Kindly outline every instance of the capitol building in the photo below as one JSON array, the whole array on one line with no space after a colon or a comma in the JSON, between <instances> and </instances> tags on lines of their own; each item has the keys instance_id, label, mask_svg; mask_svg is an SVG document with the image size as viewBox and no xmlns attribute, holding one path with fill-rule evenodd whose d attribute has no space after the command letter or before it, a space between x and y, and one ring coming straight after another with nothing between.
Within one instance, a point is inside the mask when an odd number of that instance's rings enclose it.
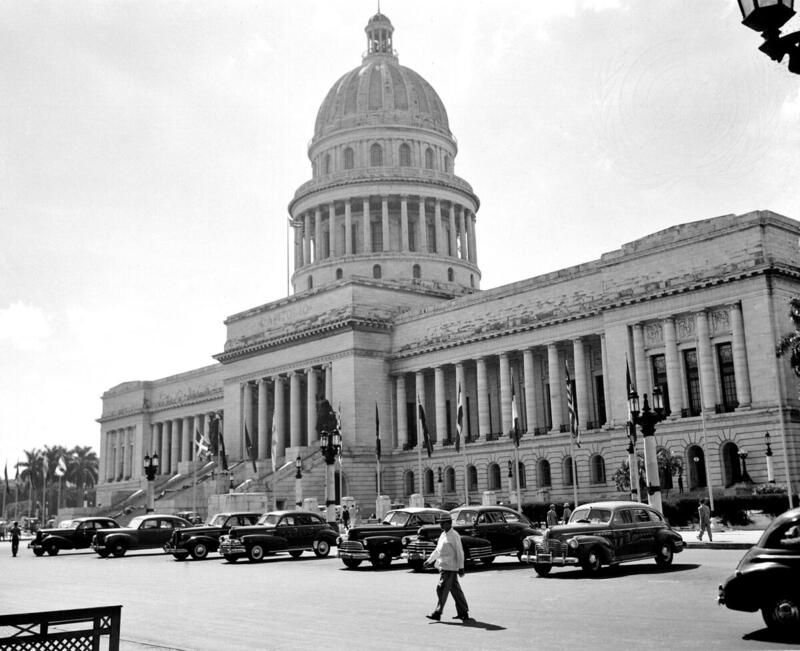
<instances>
[{"instance_id":1,"label":"capitol building","mask_svg":"<svg viewBox=\"0 0 800 651\"><path fill-rule=\"evenodd\" d=\"M292 295L227 316L225 346L208 354L212 364L165 378L122 382L104 392L100 429L100 476L96 500L105 506L123 504L146 487L142 458L157 451L161 464L154 484L166 510L191 505L190 489L203 497L231 490L267 492L279 507L296 503L296 459L302 466L302 495L324 502L352 495L365 513L374 510L378 492L401 504L419 492L430 504L482 501L485 491L494 491L498 501L515 502L516 479L523 503L572 500L576 488L581 500L623 497L613 478L628 457L626 364L639 395L661 388L666 417L655 429L656 448L680 459L684 491L723 493L744 480L800 484L800 408L796 380L785 360L776 358L775 344L789 328L788 299L800 295L800 222L765 210L680 224L621 245L589 262L491 289L481 289L481 245L476 234L481 215L478 191L456 173L458 148L442 98L421 75L399 63L391 20L379 12L365 26L367 48L359 65L341 76L322 99L308 148L310 175L287 204L294 235ZM340 413L342 456L330 466L321 451L316 419L324 399ZM217 440L219 427L228 457L225 471L219 454L210 461L198 459L195 436ZM574 391L581 445L572 444L567 385ZM424 410L432 444L430 457L423 447L418 402ZM457 451L458 389L464 417ZM768 432L773 454L768 469L765 440ZM518 418L519 446L515 448L513 413Z\"/></svg>"}]
</instances>

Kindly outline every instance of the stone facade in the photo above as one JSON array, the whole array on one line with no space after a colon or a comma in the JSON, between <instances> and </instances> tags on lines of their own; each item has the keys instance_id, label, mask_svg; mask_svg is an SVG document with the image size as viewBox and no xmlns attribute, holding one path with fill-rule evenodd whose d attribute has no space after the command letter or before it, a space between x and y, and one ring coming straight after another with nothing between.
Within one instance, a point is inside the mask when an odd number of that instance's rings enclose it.
<instances>
[{"instance_id":1,"label":"stone facade","mask_svg":"<svg viewBox=\"0 0 800 651\"><path fill-rule=\"evenodd\" d=\"M513 400L522 435L517 453L523 502L573 498L571 455L575 457L580 501L619 495L612 476L626 458L627 364L640 395L661 387L670 413L656 430L656 444L683 460L686 490L720 490L741 480L740 452L747 449L747 470L755 482L767 482L764 434L770 431L776 481L800 480L800 404L795 378L773 350L779 337L789 327L787 302L800 292L799 222L767 211L725 216L675 226L626 244L594 261L489 290L481 290L475 231L479 201L467 182L453 175L457 149L442 104L426 81L397 63L391 23L379 13L367 24L368 48L359 74L347 73L322 102L309 152L313 178L299 189L288 207L295 229L294 295L227 317L227 340L213 365L155 381L122 383L103 394L98 502L117 503L144 485L143 454L159 452L162 484L190 476L195 464L194 437L210 434L213 420L220 417L232 476L211 485L219 491L250 478L255 490L268 490L278 503L295 503L295 474L282 468L299 456L303 465L303 494L324 503L326 474L315 427L319 401L325 397L340 413L344 449L330 497L346 494L372 506L376 496L376 412L381 425L381 491L400 503L419 492L430 502L459 502L493 489L507 501L515 449L511 438ZM570 448L565 374L573 380L582 445ZM416 401L423 407L433 442L432 458L420 452ZM459 386L463 408L462 451L455 450ZM248 438L256 467L246 461Z\"/></svg>"}]
</instances>

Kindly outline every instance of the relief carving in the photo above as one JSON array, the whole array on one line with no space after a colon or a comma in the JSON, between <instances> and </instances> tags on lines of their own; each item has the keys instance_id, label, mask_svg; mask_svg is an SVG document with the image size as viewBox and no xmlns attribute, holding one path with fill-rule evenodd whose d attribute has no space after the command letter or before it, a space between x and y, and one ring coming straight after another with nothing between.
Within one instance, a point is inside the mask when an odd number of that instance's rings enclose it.
<instances>
[{"instance_id":1,"label":"relief carving","mask_svg":"<svg viewBox=\"0 0 800 651\"><path fill-rule=\"evenodd\" d=\"M679 341L690 340L694 338L695 328L695 320L693 316L685 316L676 318L676 327L677 337Z\"/></svg>"},{"instance_id":2,"label":"relief carving","mask_svg":"<svg viewBox=\"0 0 800 651\"><path fill-rule=\"evenodd\" d=\"M660 345L663 341L663 331L662 326L659 322L654 324L647 324L644 329L645 342L647 346L655 346Z\"/></svg>"},{"instance_id":3,"label":"relief carving","mask_svg":"<svg viewBox=\"0 0 800 651\"><path fill-rule=\"evenodd\" d=\"M729 312L726 308L722 310L718 310L711 313L711 330L713 335L725 334L730 333L730 317Z\"/></svg>"}]
</instances>

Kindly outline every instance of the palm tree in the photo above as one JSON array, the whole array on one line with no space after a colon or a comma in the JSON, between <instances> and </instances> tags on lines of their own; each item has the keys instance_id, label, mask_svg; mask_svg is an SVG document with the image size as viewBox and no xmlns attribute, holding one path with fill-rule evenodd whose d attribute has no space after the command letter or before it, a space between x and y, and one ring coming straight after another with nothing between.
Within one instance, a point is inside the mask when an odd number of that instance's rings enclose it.
<instances>
[{"instance_id":1,"label":"palm tree","mask_svg":"<svg viewBox=\"0 0 800 651\"><path fill-rule=\"evenodd\" d=\"M92 487L96 485L99 475L99 461L96 453L92 450L91 446L75 446L69 453L67 461L67 470L66 479L77 486L77 490L78 500L82 499L84 491L87 486Z\"/></svg>"},{"instance_id":2,"label":"palm tree","mask_svg":"<svg viewBox=\"0 0 800 651\"><path fill-rule=\"evenodd\" d=\"M42 484L42 480L44 465L44 453L36 447L32 450L22 450L26 460L17 462L16 466L20 473L20 480L28 485L29 514L32 514L33 498L36 488Z\"/></svg>"},{"instance_id":3,"label":"palm tree","mask_svg":"<svg viewBox=\"0 0 800 651\"><path fill-rule=\"evenodd\" d=\"M782 336L776 348L776 353L778 357L782 357L787 354L789 355L789 363L795 374L800 378L800 298L794 298L790 300L790 314L795 330Z\"/></svg>"}]
</instances>

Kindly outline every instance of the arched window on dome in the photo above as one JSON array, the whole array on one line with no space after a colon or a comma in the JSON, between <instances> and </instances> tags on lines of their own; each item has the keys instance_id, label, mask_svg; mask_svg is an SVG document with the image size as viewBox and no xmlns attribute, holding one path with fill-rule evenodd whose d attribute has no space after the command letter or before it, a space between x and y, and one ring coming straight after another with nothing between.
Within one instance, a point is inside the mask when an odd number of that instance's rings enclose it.
<instances>
[{"instance_id":1,"label":"arched window on dome","mask_svg":"<svg viewBox=\"0 0 800 651\"><path fill-rule=\"evenodd\" d=\"M400 145L399 152L399 162L400 166L411 166L411 149L409 145L405 143Z\"/></svg>"},{"instance_id":2,"label":"arched window on dome","mask_svg":"<svg viewBox=\"0 0 800 651\"><path fill-rule=\"evenodd\" d=\"M313 288L313 278L312 276L308 276L307 281L307 289L309 289L309 290Z\"/></svg>"},{"instance_id":3,"label":"arched window on dome","mask_svg":"<svg viewBox=\"0 0 800 651\"><path fill-rule=\"evenodd\" d=\"M330 154L326 154L324 158L324 174L327 175L331 173L331 158Z\"/></svg>"},{"instance_id":4,"label":"arched window on dome","mask_svg":"<svg viewBox=\"0 0 800 651\"><path fill-rule=\"evenodd\" d=\"M453 282L454 280L454 272L453 268L448 268L447 271L447 278L448 282Z\"/></svg>"},{"instance_id":5,"label":"arched window on dome","mask_svg":"<svg viewBox=\"0 0 800 651\"><path fill-rule=\"evenodd\" d=\"M315 161L312 161L312 178L316 178L317 176L317 165Z\"/></svg>"},{"instance_id":6,"label":"arched window on dome","mask_svg":"<svg viewBox=\"0 0 800 651\"><path fill-rule=\"evenodd\" d=\"M412 268L412 275L414 279L420 279L421 277L421 268L419 264L414 264Z\"/></svg>"},{"instance_id":7,"label":"arched window on dome","mask_svg":"<svg viewBox=\"0 0 800 651\"><path fill-rule=\"evenodd\" d=\"M425 169L434 169L434 157L433 152L431 148L427 148L425 152Z\"/></svg>"},{"instance_id":8,"label":"arched window on dome","mask_svg":"<svg viewBox=\"0 0 800 651\"><path fill-rule=\"evenodd\" d=\"M339 280L343 278L343 272L342 268L337 268L336 271L336 279Z\"/></svg>"},{"instance_id":9,"label":"arched window on dome","mask_svg":"<svg viewBox=\"0 0 800 651\"><path fill-rule=\"evenodd\" d=\"M351 147L347 147L344 152L344 167L347 171L354 168L354 151Z\"/></svg>"},{"instance_id":10,"label":"arched window on dome","mask_svg":"<svg viewBox=\"0 0 800 651\"><path fill-rule=\"evenodd\" d=\"M444 160L444 169L445 173L451 173L452 169L451 168L452 162L451 164L451 159L449 155L445 155Z\"/></svg>"},{"instance_id":11,"label":"arched window on dome","mask_svg":"<svg viewBox=\"0 0 800 651\"><path fill-rule=\"evenodd\" d=\"M470 287L474 289L475 287L475 282L474 275L472 274L470 274Z\"/></svg>"},{"instance_id":12,"label":"arched window on dome","mask_svg":"<svg viewBox=\"0 0 800 651\"><path fill-rule=\"evenodd\" d=\"M373 277L374 279L378 279L382 278L382 273L381 266L377 264L373 266Z\"/></svg>"},{"instance_id":13,"label":"arched window on dome","mask_svg":"<svg viewBox=\"0 0 800 651\"><path fill-rule=\"evenodd\" d=\"M383 165L383 151L381 146L376 143L371 146L370 151L370 165L374 167L378 167Z\"/></svg>"}]
</instances>

